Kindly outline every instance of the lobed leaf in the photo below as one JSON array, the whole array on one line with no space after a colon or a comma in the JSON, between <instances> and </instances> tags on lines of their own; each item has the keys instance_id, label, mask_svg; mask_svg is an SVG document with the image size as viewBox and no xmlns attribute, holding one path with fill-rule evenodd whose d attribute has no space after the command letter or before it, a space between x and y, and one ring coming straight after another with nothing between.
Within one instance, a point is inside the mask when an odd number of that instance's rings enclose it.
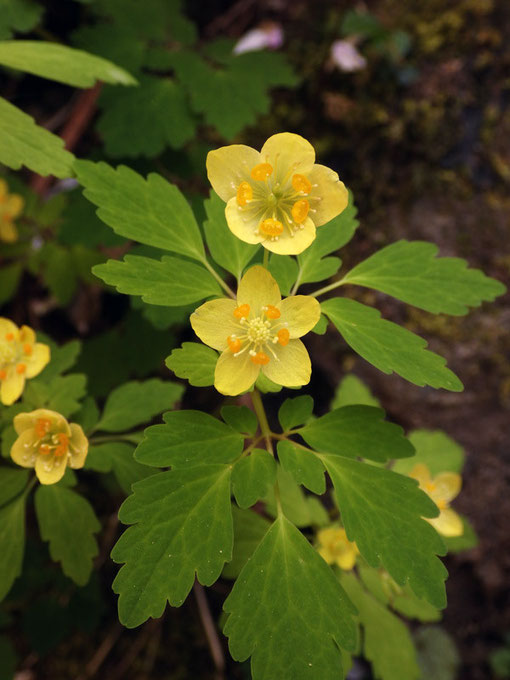
<instances>
[{"instance_id":1,"label":"lobed leaf","mask_svg":"<svg viewBox=\"0 0 510 680\"><path fill-rule=\"evenodd\" d=\"M343 378L337 387L334 398L331 404L331 409L335 409L352 405L363 405L376 407L380 407L380 401L374 396L370 390L358 377L353 374L349 374Z\"/></svg>"},{"instance_id":2,"label":"lobed leaf","mask_svg":"<svg viewBox=\"0 0 510 680\"><path fill-rule=\"evenodd\" d=\"M321 495L325 493L326 489L326 484L324 476L324 468L320 460L311 452L295 446L293 442L283 440L278 442L277 450L278 452L278 458L284 470L291 475L298 484L301 484L317 495Z\"/></svg>"},{"instance_id":3,"label":"lobed leaf","mask_svg":"<svg viewBox=\"0 0 510 680\"><path fill-rule=\"evenodd\" d=\"M235 430L247 436L254 436L258 427L258 421L254 412L246 406L242 406L226 405L221 408L221 416L226 423Z\"/></svg>"},{"instance_id":4,"label":"lobed leaf","mask_svg":"<svg viewBox=\"0 0 510 680\"><path fill-rule=\"evenodd\" d=\"M188 342L184 342L180 348L173 350L169 357L166 358L165 363L168 368L174 372L177 377L185 379L193 386L201 387L213 385L215 368L218 358L218 353L214 350L201 343Z\"/></svg>"},{"instance_id":5,"label":"lobed leaf","mask_svg":"<svg viewBox=\"0 0 510 680\"><path fill-rule=\"evenodd\" d=\"M2 0L1 4L0 23L0 39L4 40L12 37L12 32L26 32L36 27L39 22L44 11L43 7L37 3L30 0Z\"/></svg>"},{"instance_id":6,"label":"lobed leaf","mask_svg":"<svg viewBox=\"0 0 510 680\"><path fill-rule=\"evenodd\" d=\"M232 485L234 495L239 506L244 509L251 507L259 500L265 497L270 486L275 483L276 475L276 464L274 458L268 451L260 449L254 449L249 456L242 458L235 463L232 472Z\"/></svg>"},{"instance_id":7,"label":"lobed leaf","mask_svg":"<svg viewBox=\"0 0 510 680\"><path fill-rule=\"evenodd\" d=\"M283 431L286 432L300 425L304 424L311 418L313 410L314 402L312 397L308 395L300 395L299 397L286 399L280 408L278 414L278 418Z\"/></svg>"},{"instance_id":8,"label":"lobed leaf","mask_svg":"<svg viewBox=\"0 0 510 680\"><path fill-rule=\"evenodd\" d=\"M136 461L133 456L134 452L134 446L130 444L122 442L110 442L102 444L90 446L85 465L85 469L91 469L102 473L113 472L122 490L127 494L131 493L131 488L134 483L154 474L153 469Z\"/></svg>"},{"instance_id":9,"label":"lobed leaf","mask_svg":"<svg viewBox=\"0 0 510 680\"><path fill-rule=\"evenodd\" d=\"M25 542L25 505L26 495L22 494L0 509L0 551L2 558L0 561L0 602L9 591L14 581L20 574L22 570L22 566Z\"/></svg>"},{"instance_id":10,"label":"lobed leaf","mask_svg":"<svg viewBox=\"0 0 510 680\"><path fill-rule=\"evenodd\" d=\"M21 493L26 486L29 475L29 471L25 469L13 468L4 466L0 468L0 506L4 506Z\"/></svg>"},{"instance_id":11,"label":"lobed leaf","mask_svg":"<svg viewBox=\"0 0 510 680\"><path fill-rule=\"evenodd\" d=\"M234 545L233 549L232 560L225 565L222 573L222 577L230 579L237 578L242 569L255 550L270 527L270 522L259 514L251 510L243 509L238 508L236 505L232 505L232 511L234 531Z\"/></svg>"},{"instance_id":12,"label":"lobed leaf","mask_svg":"<svg viewBox=\"0 0 510 680\"><path fill-rule=\"evenodd\" d=\"M393 466L393 470L402 474L409 474L416 464L421 463L425 464L433 476L446 471L461 473L464 463L464 452L461 446L451 438L444 431L416 430L410 433L409 438L416 451L415 456L408 460L396 461Z\"/></svg>"}]
</instances>

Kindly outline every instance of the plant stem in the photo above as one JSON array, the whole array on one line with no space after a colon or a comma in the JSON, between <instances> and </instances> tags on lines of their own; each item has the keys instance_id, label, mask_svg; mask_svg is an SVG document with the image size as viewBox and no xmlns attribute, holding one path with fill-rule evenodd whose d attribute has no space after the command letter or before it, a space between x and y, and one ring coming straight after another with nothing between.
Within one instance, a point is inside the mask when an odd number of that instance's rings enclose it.
<instances>
[{"instance_id":1,"label":"plant stem","mask_svg":"<svg viewBox=\"0 0 510 680\"><path fill-rule=\"evenodd\" d=\"M204 258L201 262L212 275L216 279L220 285L231 298L236 299L236 295L233 291L218 274L208 261Z\"/></svg>"},{"instance_id":2,"label":"plant stem","mask_svg":"<svg viewBox=\"0 0 510 680\"><path fill-rule=\"evenodd\" d=\"M297 278L290 292L290 296L292 296L296 295L297 291L299 288L301 281L302 272L302 268L300 267L299 269Z\"/></svg>"},{"instance_id":3,"label":"plant stem","mask_svg":"<svg viewBox=\"0 0 510 680\"><path fill-rule=\"evenodd\" d=\"M342 279L340 280L335 282L329 285L319 289L318 290L311 293L309 295L313 297L318 297L318 296L328 292L337 288L343 285L348 282L344 280L346 279Z\"/></svg>"},{"instance_id":4,"label":"plant stem","mask_svg":"<svg viewBox=\"0 0 510 680\"><path fill-rule=\"evenodd\" d=\"M266 443L266 449L273 455L272 437L272 433L269 427L265 411L260 394L257 389L254 389L251 395L253 406L258 419L261 431Z\"/></svg>"}]
</instances>

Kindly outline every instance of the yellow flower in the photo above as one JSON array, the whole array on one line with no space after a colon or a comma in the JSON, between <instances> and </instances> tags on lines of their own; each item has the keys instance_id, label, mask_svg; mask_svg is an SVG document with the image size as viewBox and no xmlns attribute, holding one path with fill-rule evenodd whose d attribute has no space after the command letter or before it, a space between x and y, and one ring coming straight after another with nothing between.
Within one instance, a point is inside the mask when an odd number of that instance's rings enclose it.
<instances>
[{"instance_id":1,"label":"yellow flower","mask_svg":"<svg viewBox=\"0 0 510 680\"><path fill-rule=\"evenodd\" d=\"M350 542L347 538L345 530L342 528L331 527L318 531L317 538L319 542L318 552L328 564L336 564L341 568L345 570L350 570L354 567L359 550L354 542Z\"/></svg>"},{"instance_id":2,"label":"yellow flower","mask_svg":"<svg viewBox=\"0 0 510 680\"><path fill-rule=\"evenodd\" d=\"M16 227L13 222L13 219L19 216L23 209L24 201L20 195L8 193L8 187L6 181L0 178L0 241L9 242L15 242L18 236Z\"/></svg>"},{"instance_id":3,"label":"yellow flower","mask_svg":"<svg viewBox=\"0 0 510 680\"><path fill-rule=\"evenodd\" d=\"M264 267L257 265L249 269L240 281L237 294L237 301L224 298L207 302L199 307L190 317L191 324L198 337L206 344L221 352L215 371L215 387L221 393L227 395L237 395L247 390L253 385L261 371L271 380L280 385L291 387L305 385L310 381L311 365L307 350L299 339L316 325L320 316L320 305L314 297L300 295L289 297L282 300L278 284Z\"/></svg>"},{"instance_id":4,"label":"yellow flower","mask_svg":"<svg viewBox=\"0 0 510 680\"><path fill-rule=\"evenodd\" d=\"M74 469L83 468L88 451L88 441L81 427L73 423L69 424L61 414L47 409L38 409L29 413L21 413L15 416L13 423L16 431L19 436L11 448L11 456L14 462L23 467L30 468L35 467L36 474L41 484L53 484L57 482L63 477L67 464Z\"/></svg>"},{"instance_id":5,"label":"yellow flower","mask_svg":"<svg viewBox=\"0 0 510 680\"><path fill-rule=\"evenodd\" d=\"M259 152L245 145L232 145L220 148L209 153L207 159L207 170L209 179L215 192L227 203L225 212L228 225L233 234L245 242L253 244L262 243L265 248L277 254L298 254L307 248L315 239L316 227L323 225L342 212L348 204L348 193L336 172L322 165L315 164L315 152L313 146L300 135L289 133L280 133L270 137Z\"/></svg>"},{"instance_id":6,"label":"yellow flower","mask_svg":"<svg viewBox=\"0 0 510 680\"><path fill-rule=\"evenodd\" d=\"M464 530L462 520L456 512L449 507L449 503L459 494L461 487L461 476L452 472L443 472L439 474L432 479L429 471L426 465L420 463L415 466L409 474L409 476L417 480L421 489L431 498L440 510L440 516L426 520L441 534L448 537L453 537L462 535Z\"/></svg>"},{"instance_id":7,"label":"yellow flower","mask_svg":"<svg viewBox=\"0 0 510 680\"><path fill-rule=\"evenodd\" d=\"M35 342L35 332L29 327L24 325L19 328L9 319L0 317L0 402L6 405L10 405L19 398L23 391L26 379L37 376L50 360L50 350L47 345Z\"/></svg>"}]
</instances>

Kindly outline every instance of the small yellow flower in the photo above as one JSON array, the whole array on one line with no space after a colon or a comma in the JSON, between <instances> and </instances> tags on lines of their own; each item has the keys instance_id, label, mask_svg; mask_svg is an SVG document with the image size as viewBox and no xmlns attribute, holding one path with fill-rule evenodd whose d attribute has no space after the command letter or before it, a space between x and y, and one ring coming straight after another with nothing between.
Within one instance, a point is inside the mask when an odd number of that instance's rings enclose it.
<instances>
[{"instance_id":1,"label":"small yellow flower","mask_svg":"<svg viewBox=\"0 0 510 680\"><path fill-rule=\"evenodd\" d=\"M225 212L228 225L233 234L245 242L253 244L262 243L265 248L277 254L298 254L307 248L315 239L316 229L342 212L348 204L348 193L336 172L322 165L315 164L315 152L313 146L300 135L289 133L279 133L270 137L259 152L245 145L229 145L210 152L207 158L207 170L209 179L215 192L227 203Z\"/></svg>"},{"instance_id":2,"label":"small yellow flower","mask_svg":"<svg viewBox=\"0 0 510 680\"><path fill-rule=\"evenodd\" d=\"M69 424L61 414L47 409L38 409L29 413L21 413L15 416L13 423L18 436L11 448L11 456L14 462L23 467L30 468L35 467L36 474L41 484L53 484L57 482L63 477L67 464L74 469L83 468L88 451L88 441L81 427L73 423Z\"/></svg>"},{"instance_id":3,"label":"small yellow flower","mask_svg":"<svg viewBox=\"0 0 510 680\"><path fill-rule=\"evenodd\" d=\"M36 338L34 331L29 327L24 325L19 328L9 319L0 317L0 402L6 405L10 405L19 398L23 391L26 379L34 377L39 374L50 360L50 350L47 345L35 342Z\"/></svg>"},{"instance_id":4,"label":"small yellow flower","mask_svg":"<svg viewBox=\"0 0 510 680\"><path fill-rule=\"evenodd\" d=\"M323 529L318 532L317 537L319 543L318 552L328 564L336 564L341 568L345 570L350 570L354 567L359 550L354 542L349 541L343 528L330 527Z\"/></svg>"},{"instance_id":5,"label":"small yellow flower","mask_svg":"<svg viewBox=\"0 0 510 680\"><path fill-rule=\"evenodd\" d=\"M253 385L261 371L271 380L280 385L291 387L305 385L310 381L311 365L307 350L299 338L311 330L320 318L320 305L314 297L300 295L289 297L282 300L278 284L264 267L257 265L249 269L240 281L237 294L237 301L224 298L207 302L199 307L190 317L191 324L196 334L204 343L221 352L215 371L215 387L221 393L227 395L237 395L247 390Z\"/></svg>"},{"instance_id":6,"label":"small yellow flower","mask_svg":"<svg viewBox=\"0 0 510 680\"><path fill-rule=\"evenodd\" d=\"M421 489L430 497L440 510L439 516L435 518L427 518L427 521L441 534L448 537L453 537L462 535L464 530L462 519L454 510L449 507L449 503L459 494L461 487L461 476L452 472L443 472L439 474L432 479L429 471L426 465L420 463L415 466L409 474L409 476L417 480Z\"/></svg>"},{"instance_id":7,"label":"small yellow flower","mask_svg":"<svg viewBox=\"0 0 510 680\"><path fill-rule=\"evenodd\" d=\"M23 209L24 205L24 200L20 195L8 193L8 187L6 181L0 178L0 241L9 242L13 242L17 240L18 235L16 227L12 221L19 216Z\"/></svg>"}]
</instances>

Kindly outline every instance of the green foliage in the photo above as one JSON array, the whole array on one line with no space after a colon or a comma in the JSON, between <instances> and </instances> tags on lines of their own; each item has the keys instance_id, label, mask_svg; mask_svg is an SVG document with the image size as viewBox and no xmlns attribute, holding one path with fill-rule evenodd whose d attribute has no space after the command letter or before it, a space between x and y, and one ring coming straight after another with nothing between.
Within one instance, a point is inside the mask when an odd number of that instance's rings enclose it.
<instances>
[{"instance_id":1,"label":"green foliage","mask_svg":"<svg viewBox=\"0 0 510 680\"><path fill-rule=\"evenodd\" d=\"M254 412L246 406L234 406L228 405L221 408L221 416L226 423L235 430L247 436L253 436L258 428L258 421Z\"/></svg>"},{"instance_id":2,"label":"green foliage","mask_svg":"<svg viewBox=\"0 0 510 680\"><path fill-rule=\"evenodd\" d=\"M122 68L100 57L59 44L39 41L23 41L17 40L0 42L0 64L46 78L64 83L72 86L85 88L93 86L97 80L113 84L132 85L136 84L136 80Z\"/></svg>"},{"instance_id":3,"label":"green foliage","mask_svg":"<svg viewBox=\"0 0 510 680\"><path fill-rule=\"evenodd\" d=\"M441 431L416 430L409 434L409 438L416 450L415 456L411 459L396 461L393 467L394 470L403 474L409 474L416 464L420 463L425 464L433 476L445 471L461 473L464 463L464 453L462 447L445 433Z\"/></svg>"},{"instance_id":4,"label":"green foliage","mask_svg":"<svg viewBox=\"0 0 510 680\"><path fill-rule=\"evenodd\" d=\"M234 544L232 560L225 565L222 574L223 578L233 579L237 578L242 569L259 544L271 525L269 521L254 511L241 509L233 504L232 509L234 532Z\"/></svg>"},{"instance_id":5,"label":"green foliage","mask_svg":"<svg viewBox=\"0 0 510 680\"><path fill-rule=\"evenodd\" d=\"M35 124L33 118L23 112L2 98L0 98L0 162L12 169L17 170L24 166L44 176L51 174L60 178L69 177L74 174L72 169L73 155L64 149L64 142L58 137L47 130Z\"/></svg>"},{"instance_id":6,"label":"green foliage","mask_svg":"<svg viewBox=\"0 0 510 680\"><path fill-rule=\"evenodd\" d=\"M351 374L345 376L341 381L336 389L334 398L331 404L331 409L335 409L351 405L364 405L368 406L379 407L380 403L378 399L374 397L368 387L358 378L355 375Z\"/></svg>"},{"instance_id":7,"label":"green foliage","mask_svg":"<svg viewBox=\"0 0 510 680\"><path fill-rule=\"evenodd\" d=\"M0 40L4 40L12 37L12 32L28 32L38 24L45 9L39 4L30 0L0 0Z\"/></svg>"},{"instance_id":8,"label":"green foliage","mask_svg":"<svg viewBox=\"0 0 510 680\"><path fill-rule=\"evenodd\" d=\"M107 443L91 446L86 459L85 468L104 473L113 472L118 483L125 494L129 494L134 483L155 473L153 469L138 462L133 457L134 449L133 445L119 441L113 441Z\"/></svg>"},{"instance_id":9,"label":"green foliage","mask_svg":"<svg viewBox=\"0 0 510 680\"><path fill-rule=\"evenodd\" d=\"M57 485L39 486L35 494L35 507L42 539L49 542L50 554L53 560L61 562L63 572L79 585L85 585L89 579L92 568L92 561L98 552L98 546L93 534L99 531L101 527L91 506L85 498L70 489Z\"/></svg>"},{"instance_id":10,"label":"green foliage","mask_svg":"<svg viewBox=\"0 0 510 680\"><path fill-rule=\"evenodd\" d=\"M229 649L235 660L243 661L251 656L252 675L260 680L269 680L277 677L283 680L299 680L312 676L327 680L337 680L341 667L341 658L338 646L352 651L355 643L355 629L351 618L355 611L331 570L303 536L284 516L280 515L266 534L249 561L245 565L224 605L224 609L229 615L224 631L229 638Z\"/></svg>"},{"instance_id":11,"label":"green foliage","mask_svg":"<svg viewBox=\"0 0 510 680\"><path fill-rule=\"evenodd\" d=\"M0 467L0 507L5 505L22 492L26 485L28 480L28 470L16 468Z\"/></svg>"},{"instance_id":12,"label":"green foliage","mask_svg":"<svg viewBox=\"0 0 510 680\"><path fill-rule=\"evenodd\" d=\"M382 319L378 311L353 300L345 298L335 298L322 303L322 310L334 324L345 340L356 352L383 372L389 374L395 372L418 386L430 385L436 388L442 388L457 392L463 389L462 382L445 366L446 361L438 355L425 349L427 344L425 340L392 322Z\"/></svg>"},{"instance_id":13,"label":"green foliage","mask_svg":"<svg viewBox=\"0 0 510 680\"><path fill-rule=\"evenodd\" d=\"M25 541L25 507L26 495L24 494L18 496L8 504L0 508L0 551L3 557L0 563L0 602L9 591L14 581L21 573Z\"/></svg>"},{"instance_id":14,"label":"green foliage","mask_svg":"<svg viewBox=\"0 0 510 680\"><path fill-rule=\"evenodd\" d=\"M320 460L311 452L295 445L289 441L279 441L277 447L278 457L283 469L293 477L297 484L301 484L317 495L322 495L326 489L326 484L324 476L324 468Z\"/></svg>"},{"instance_id":15,"label":"green foliage","mask_svg":"<svg viewBox=\"0 0 510 680\"><path fill-rule=\"evenodd\" d=\"M382 249L357 266L344 276L343 281L375 289L393 296L415 306L435 314L444 313L455 315L465 315L468 311L468 306L475 307L480 305L483 300L492 300L505 292L505 287L500 282L490 278L477 269L468 269L465 260L450 257L436 258L438 248L434 244L420 241L412 242L401 240Z\"/></svg>"},{"instance_id":16,"label":"green foliage","mask_svg":"<svg viewBox=\"0 0 510 680\"><path fill-rule=\"evenodd\" d=\"M170 356L165 361L167 367L174 372L177 377L185 379L192 385L198 387L208 386L214 384L214 373L218 355L216 351L203 344L191 342L184 342L180 348L173 350Z\"/></svg>"},{"instance_id":17,"label":"green foliage","mask_svg":"<svg viewBox=\"0 0 510 680\"><path fill-rule=\"evenodd\" d=\"M230 507L230 481L231 467L227 465L204 464L160 473L137 483L134 487L134 493L122 505L119 516L123 523L134 524L121 537L111 553L115 562L126 563L119 572L113 584L114 591L119 594L119 618L126 627L135 627L150 617L159 618L168 602L173 606L180 606L190 591L196 575L202 585L211 585L219 576L225 562L231 560L233 539L232 517Z\"/></svg>"},{"instance_id":18,"label":"green foliage","mask_svg":"<svg viewBox=\"0 0 510 680\"><path fill-rule=\"evenodd\" d=\"M249 456L242 458L235 463L232 472L232 486L234 495L239 506L244 509L251 507L259 500L263 498L267 495L269 487L275 482L276 476L276 464L274 458L268 451L261 449L254 449Z\"/></svg>"},{"instance_id":19,"label":"green foliage","mask_svg":"<svg viewBox=\"0 0 510 680\"><path fill-rule=\"evenodd\" d=\"M16 292L23 269L21 263L14 263L10 265L3 265L0 271L0 305L2 305L13 297L14 293Z\"/></svg>"},{"instance_id":20,"label":"green foliage","mask_svg":"<svg viewBox=\"0 0 510 680\"><path fill-rule=\"evenodd\" d=\"M286 432L296 427L304 424L309 420L312 415L314 402L312 398L308 395L302 395L296 398L286 399L280 408L278 414L278 418L283 431Z\"/></svg>"},{"instance_id":21,"label":"green foliage","mask_svg":"<svg viewBox=\"0 0 510 680\"><path fill-rule=\"evenodd\" d=\"M421 680L426 680L432 678L439 680L456 680L460 663L460 659L458 651L452 638L444 629L437 626L426 626L417 630L415 634L415 642L418 653L418 662L421 672Z\"/></svg>"}]
</instances>

